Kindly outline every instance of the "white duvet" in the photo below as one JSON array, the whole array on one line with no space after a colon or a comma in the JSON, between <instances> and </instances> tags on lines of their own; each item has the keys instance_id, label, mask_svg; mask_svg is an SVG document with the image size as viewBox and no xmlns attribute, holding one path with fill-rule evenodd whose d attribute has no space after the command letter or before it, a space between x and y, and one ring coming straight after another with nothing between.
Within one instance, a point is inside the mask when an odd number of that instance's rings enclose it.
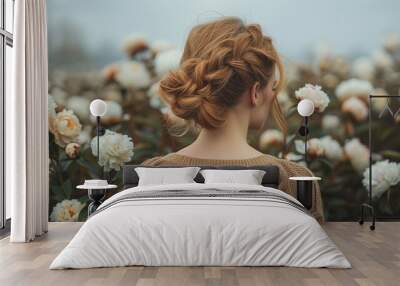
<instances>
[{"instance_id":1,"label":"white duvet","mask_svg":"<svg viewBox=\"0 0 400 286\"><path fill-rule=\"evenodd\" d=\"M210 189L220 191L257 190L280 196L299 204L295 199L276 189L253 185L213 184L194 184L136 187L120 192L104 202L100 207L98 213L89 218L72 240L51 264L50 269L108 267L135 265L158 266L278 266L351 268L350 263L327 235L316 220L308 214L289 204L260 198L210 197L154 198L134 200L118 200L135 192L179 190L187 190L205 192Z\"/></svg>"}]
</instances>

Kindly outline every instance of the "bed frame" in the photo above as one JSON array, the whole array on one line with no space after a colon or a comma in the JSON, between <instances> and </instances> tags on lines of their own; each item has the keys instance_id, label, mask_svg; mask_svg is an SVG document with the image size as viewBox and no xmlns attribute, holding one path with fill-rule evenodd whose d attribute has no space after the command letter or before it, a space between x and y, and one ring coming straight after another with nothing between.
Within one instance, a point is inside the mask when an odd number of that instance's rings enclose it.
<instances>
[{"instance_id":1,"label":"bed frame","mask_svg":"<svg viewBox=\"0 0 400 286\"><path fill-rule=\"evenodd\" d=\"M261 166L251 166L247 167L241 166L198 166L202 169L210 169L233 170L245 170L250 169L263 170L267 173L263 176L262 185L267 187L278 188L279 182L279 167L272 165L263 165ZM136 167L157 168L152 166L130 165L123 165L123 189L131 188L137 186L139 179L138 175L135 170ZM204 179L200 173L198 173L194 180L199 183L203 183ZM175 168L180 166L162 166L162 168L169 168L173 167Z\"/></svg>"}]
</instances>

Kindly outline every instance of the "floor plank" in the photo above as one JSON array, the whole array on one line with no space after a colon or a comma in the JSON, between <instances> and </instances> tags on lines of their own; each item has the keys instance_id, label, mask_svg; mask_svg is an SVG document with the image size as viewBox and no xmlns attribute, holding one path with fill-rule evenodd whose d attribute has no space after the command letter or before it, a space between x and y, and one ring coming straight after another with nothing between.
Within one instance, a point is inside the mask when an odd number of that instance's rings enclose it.
<instances>
[{"instance_id":1,"label":"floor plank","mask_svg":"<svg viewBox=\"0 0 400 286\"><path fill-rule=\"evenodd\" d=\"M368 225L360 226L356 223L350 222L330 222L323 226L331 238L345 254L352 264L353 269L315 269L280 267L128 267L76 270L62 270L52 271L48 270L50 263L80 228L81 223L50 223L48 234L28 244L18 243L10 244L8 238L0 240L0 285L4 286L13 285L97 285L173 286L189 285L198 286L214 286L218 285L237 286L295 285L313 286L324 285L384 286L399 285L397 276L400 271L400 222L381 222L377 224L377 229L373 232L368 229Z\"/></svg>"}]
</instances>

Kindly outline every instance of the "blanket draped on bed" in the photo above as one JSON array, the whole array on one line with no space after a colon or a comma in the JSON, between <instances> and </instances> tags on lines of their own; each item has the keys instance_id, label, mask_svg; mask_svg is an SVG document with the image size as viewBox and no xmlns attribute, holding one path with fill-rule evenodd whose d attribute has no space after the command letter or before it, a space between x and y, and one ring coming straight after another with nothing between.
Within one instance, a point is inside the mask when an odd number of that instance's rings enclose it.
<instances>
[{"instance_id":1,"label":"blanket draped on bed","mask_svg":"<svg viewBox=\"0 0 400 286\"><path fill-rule=\"evenodd\" d=\"M205 265L236 266L244 265L251 266L270 266L323 267L349 268L350 264L329 238L319 224L297 200L279 190L262 186L230 184L193 184L135 187L121 192L106 200L81 228L69 244L51 264L50 269L104 267L135 265L160 266L182 266Z\"/></svg>"}]
</instances>

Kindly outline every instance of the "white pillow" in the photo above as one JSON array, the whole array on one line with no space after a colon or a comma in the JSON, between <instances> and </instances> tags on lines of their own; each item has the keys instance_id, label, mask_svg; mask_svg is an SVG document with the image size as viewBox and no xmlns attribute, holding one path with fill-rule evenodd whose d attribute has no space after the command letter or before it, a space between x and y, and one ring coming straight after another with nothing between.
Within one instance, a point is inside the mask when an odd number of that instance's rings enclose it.
<instances>
[{"instance_id":1,"label":"white pillow","mask_svg":"<svg viewBox=\"0 0 400 286\"><path fill-rule=\"evenodd\" d=\"M154 168L138 167L134 169L138 175L139 179L138 186L157 185L172 184L195 183L194 179L201 168L197 167L192 167L170 168Z\"/></svg>"},{"instance_id":2,"label":"white pillow","mask_svg":"<svg viewBox=\"0 0 400 286\"><path fill-rule=\"evenodd\" d=\"M199 171L205 179L205 183L231 183L242 184L257 185L261 185L264 176L266 172L262 170L248 169L250 170L228 170L208 169Z\"/></svg>"}]
</instances>

